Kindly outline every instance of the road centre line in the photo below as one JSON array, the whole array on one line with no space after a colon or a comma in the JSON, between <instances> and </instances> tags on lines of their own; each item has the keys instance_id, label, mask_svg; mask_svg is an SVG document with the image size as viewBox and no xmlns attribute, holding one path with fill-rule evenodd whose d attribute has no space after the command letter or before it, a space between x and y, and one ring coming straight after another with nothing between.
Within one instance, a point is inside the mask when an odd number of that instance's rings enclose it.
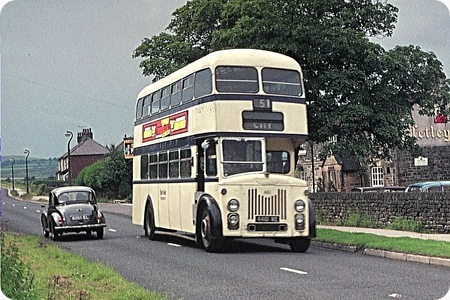
<instances>
[{"instance_id":1,"label":"road centre line","mask_svg":"<svg viewBox=\"0 0 450 300\"><path fill-rule=\"evenodd\" d=\"M294 269L283 267L281 267L280 270L289 272L298 274L302 275L306 275L308 274L307 272Z\"/></svg>"}]
</instances>

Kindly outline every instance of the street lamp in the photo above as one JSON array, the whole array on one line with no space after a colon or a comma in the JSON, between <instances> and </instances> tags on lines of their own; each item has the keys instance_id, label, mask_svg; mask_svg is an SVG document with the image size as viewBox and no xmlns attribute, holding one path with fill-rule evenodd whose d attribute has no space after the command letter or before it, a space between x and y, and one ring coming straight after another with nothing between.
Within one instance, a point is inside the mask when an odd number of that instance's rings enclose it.
<instances>
[{"instance_id":1,"label":"street lamp","mask_svg":"<svg viewBox=\"0 0 450 300\"><path fill-rule=\"evenodd\" d=\"M14 181L15 181L14 176L14 167L15 159L13 158L9 159L12 161L11 167L12 181L12 189L14 192L15 188Z\"/></svg>"},{"instance_id":2,"label":"street lamp","mask_svg":"<svg viewBox=\"0 0 450 300\"><path fill-rule=\"evenodd\" d=\"M26 153L26 179L27 195L29 192L29 181L28 176L29 178L28 173L28 162L27 162L30 152L29 150L25 150L24 153L25 155Z\"/></svg>"},{"instance_id":3,"label":"street lamp","mask_svg":"<svg viewBox=\"0 0 450 300\"><path fill-rule=\"evenodd\" d=\"M70 154L70 144L73 137L73 132L69 131L66 131L65 135L66 137L70 137L68 141L67 147L68 151L68 175L69 185L71 185L71 171Z\"/></svg>"}]
</instances>

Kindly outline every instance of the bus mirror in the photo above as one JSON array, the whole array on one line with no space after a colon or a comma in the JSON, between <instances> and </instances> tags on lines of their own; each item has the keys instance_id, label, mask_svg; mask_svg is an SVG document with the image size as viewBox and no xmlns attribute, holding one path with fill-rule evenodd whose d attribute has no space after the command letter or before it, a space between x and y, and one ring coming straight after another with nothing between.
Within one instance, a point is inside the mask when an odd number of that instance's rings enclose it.
<instances>
[{"instance_id":1,"label":"bus mirror","mask_svg":"<svg viewBox=\"0 0 450 300\"><path fill-rule=\"evenodd\" d=\"M208 149L209 145L210 145L210 141L208 140L206 140L202 142L201 146L204 150Z\"/></svg>"}]
</instances>

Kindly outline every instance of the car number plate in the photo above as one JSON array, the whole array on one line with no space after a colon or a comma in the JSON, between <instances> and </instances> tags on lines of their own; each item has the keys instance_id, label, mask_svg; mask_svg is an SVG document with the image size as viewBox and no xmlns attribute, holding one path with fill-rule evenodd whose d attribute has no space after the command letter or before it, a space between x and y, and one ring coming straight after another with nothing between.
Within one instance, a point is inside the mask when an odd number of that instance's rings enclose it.
<instances>
[{"instance_id":1,"label":"car number plate","mask_svg":"<svg viewBox=\"0 0 450 300\"><path fill-rule=\"evenodd\" d=\"M72 221L75 221L88 220L90 216L88 215L72 215L71 218Z\"/></svg>"},{"instance_id":2,"label":"car number plate","mask_svg":"<svg viewBox=\"0 0 450 300\"><path fill-rule=\"evenodd\" d=\"M256 222L279 222L279 216L256 216Z\"/></svg>"}]
</instances>

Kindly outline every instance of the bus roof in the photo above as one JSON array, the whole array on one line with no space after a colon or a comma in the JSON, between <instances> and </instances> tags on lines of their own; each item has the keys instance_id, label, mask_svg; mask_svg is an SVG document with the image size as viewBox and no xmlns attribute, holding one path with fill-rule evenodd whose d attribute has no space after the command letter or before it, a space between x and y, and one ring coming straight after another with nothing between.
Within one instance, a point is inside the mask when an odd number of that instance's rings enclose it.
<instances>
[{"instance_id":1,"label":"bus roof","mask_svg":"<svg viewBox=\"0 0 450 300\"><path fill-rule=\"evenodd\" d=\"M301 72L301 67L294 58L278 53L265 50L251 49L229 49L227 50L221 50L213 52L195 61L167 76L147 86L140 91L138 95L138 99L148 95L154 91L162 88L173 83L178 80L187 76L195 72L208 67L219 65L253 66L257 67L272 66L280 68L293 69ZM276 65L272 62L276 60Z\"/></svg>"}]
</instances>

